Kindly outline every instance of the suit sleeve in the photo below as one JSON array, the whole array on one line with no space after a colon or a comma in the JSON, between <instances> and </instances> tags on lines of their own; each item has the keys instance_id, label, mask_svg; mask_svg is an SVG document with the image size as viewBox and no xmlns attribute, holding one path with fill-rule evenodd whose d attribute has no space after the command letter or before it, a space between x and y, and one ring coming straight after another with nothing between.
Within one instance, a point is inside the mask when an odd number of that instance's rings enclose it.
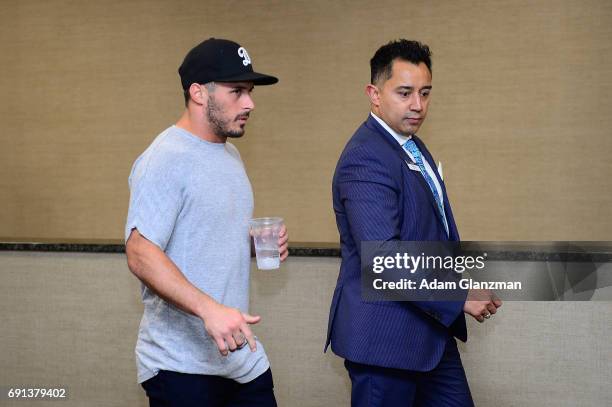
<instances>
[{"instance_id":1,"label":"suit sleeve","mask_svg":"<svg viewBox=\"0 0 612 407\"><path fill-rule=\"evenodd\" d=\"M360 147L351 150L344 154L339 165L336 180L341 204L345 212L351 235L359 255L361 257L361 241L399 241L401 237L401 220L399 196L401 187L391 174L392 167L364 148ZM451 325L461 313L463 308L463 302L451 301L413 301L409 303L418 308L447 327Z\"/></svg>"},{"instance_id":2,"label":"suit sleeve","mask_svg":"<svg viewBox=\"0 0 612 407\"><path fill-rule=\"evenodd\" d=\"M390 169L374 156L364 149L356 148L344 155L337 173L337 182L340 200L346 215L352 237L360 254L361 250L360 241L387 241L400 239L400 217L398 201L400 187L391 176Z\"/></svg>"}]
</instances>

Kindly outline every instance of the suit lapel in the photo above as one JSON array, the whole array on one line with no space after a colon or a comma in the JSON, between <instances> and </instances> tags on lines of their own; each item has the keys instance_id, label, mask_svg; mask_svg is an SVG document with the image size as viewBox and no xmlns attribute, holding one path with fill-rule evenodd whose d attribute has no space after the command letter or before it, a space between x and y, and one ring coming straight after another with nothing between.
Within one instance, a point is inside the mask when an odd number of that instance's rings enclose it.
<instances>
[{"instance_id":1,"label":"suit lapel","mask_svg":"<svg viewBox=\"0 0 612 407\"><path fill-rule=\"evenodd\" d=\"M366 125L380 135L384 141L388 143L393 149L401 160L408 166L408 164L414 164L404 149L390 133L385 129L369 114ZM446 209L449 207L445 189L442 181L437 173L437 167L432 164L430 154L418 137L412 136L421 151L423 157L427 160L434 171L436 177L442 189L443 195L443 203L446 213L451 213ZM444 230L444 222L442 218L432 191L422 174L415 177L423 189L434 211L441 226ZM451 235L450 218L447 215L447 221L449 224L449 238Z\"/></svg>"},{"instance_id":2,"label":"suit lapel","mask_svg":"<svg viewBox=\"0 0 612 407\"><path fill-rule=\"evenodd\" d=\"M442 191L443 199L443 203L448 224L449 228L449 240L459 240L458 230L457 230L452 211L445 186L445 185L438 172L433 158L427 148L421 140L417 136L413 136L414 140L421 151L426 160L427 160L434 171L436 177L441 187Z\"/></svg>"}]
</instances>

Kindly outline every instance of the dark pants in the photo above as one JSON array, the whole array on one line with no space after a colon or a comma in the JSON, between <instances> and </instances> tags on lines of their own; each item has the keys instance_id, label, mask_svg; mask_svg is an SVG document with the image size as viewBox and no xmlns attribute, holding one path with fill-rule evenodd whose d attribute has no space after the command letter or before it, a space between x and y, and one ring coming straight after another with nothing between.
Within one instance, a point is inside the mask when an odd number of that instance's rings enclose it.
<instances>
[{"instance_id":1,"label":"dark pants","mask_svg":"<svg viewBox=\"0 0 612 407\"><path fill-rule=\"evenodd\" d=\"M470 407L474 405L454 337L447 342L445 351L439 364L431 372L419 372L360 364L345 360L345 364L352 382L351 407L395 407L399 406L456 407Z\"/></svg>"},{"instance_id":2,"label":"dark pants","mask_svg":"<svg viewBox=\"0 0 612 407\"><path fill-rule=\"evenodd\" d=\"M243 407L252 406L273 407L277 406L273 390L273 381L271 372L270 369L249 383L240 384L230 379L214 376L180 373L162 370L154 377L142 383L148 397L150 407Z\"/></svg>"}]
</instances>

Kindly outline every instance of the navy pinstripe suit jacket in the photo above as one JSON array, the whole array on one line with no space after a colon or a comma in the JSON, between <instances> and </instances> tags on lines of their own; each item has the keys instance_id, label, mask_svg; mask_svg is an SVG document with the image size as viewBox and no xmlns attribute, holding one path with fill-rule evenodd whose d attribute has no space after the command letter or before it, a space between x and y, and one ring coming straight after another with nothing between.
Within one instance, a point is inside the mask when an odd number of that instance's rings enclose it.
<instances>
[{"instance_id":1,"label":"navy pinstripe suit jacket","mask_svg":"<svg viewBox=\"0 0 612 407\"><path fill-rule=\"evenodd\" d=\"M364 302L361 297L360 264L360 242L365 241L431 241L460 240L443 181L436 175L443 190L445 210L451 236L447 235L431 191L421 173L408 168L409 157L396 140L370 115L367 121L359 127L342 152L333 179L333 203L341 244L342 262L331 306L325 351L330 343L334 353L351 361L371 365L428 372L438 364L450 335L454 335L463 341L467 339L463 302L436 302L432 301L414 302ZM432 168L436 168L434 160L421 140L413 136L424 157Z\"/></svg>"}]
</instances>

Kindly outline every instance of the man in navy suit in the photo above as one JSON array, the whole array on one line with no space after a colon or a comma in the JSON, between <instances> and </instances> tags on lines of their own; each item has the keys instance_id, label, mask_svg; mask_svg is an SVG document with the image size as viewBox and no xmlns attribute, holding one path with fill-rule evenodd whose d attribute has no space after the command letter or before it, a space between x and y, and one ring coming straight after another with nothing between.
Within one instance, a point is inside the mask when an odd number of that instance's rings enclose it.
<instances>
[{"instance_id":1,"label":"man in navy suit","mask_svg":"<svg viewBox=\"0 0 612 407\"><path fill-rule=\"evenodd\" d=\"M454 337L467 340L464 312L482 322L496 312L501 302L488 292L481 292L476 300L466 292L466 301L367 302L361 297L361 241L458 241L459 237L442 177L436 170L435 162L424 144L416 135L427 114L432 86L430 50L427 46L415 41L400 40L391 42L378 49L371 61L371 82L365 89L371 103L371 113L348 142L338 162L333 181L333 202L341 243L342 263L331 306L326 347L331 343L333 352L345 359L345 364L352 382L352 406L472 406L473 402Z\"/></svg>"}]
</instances>

